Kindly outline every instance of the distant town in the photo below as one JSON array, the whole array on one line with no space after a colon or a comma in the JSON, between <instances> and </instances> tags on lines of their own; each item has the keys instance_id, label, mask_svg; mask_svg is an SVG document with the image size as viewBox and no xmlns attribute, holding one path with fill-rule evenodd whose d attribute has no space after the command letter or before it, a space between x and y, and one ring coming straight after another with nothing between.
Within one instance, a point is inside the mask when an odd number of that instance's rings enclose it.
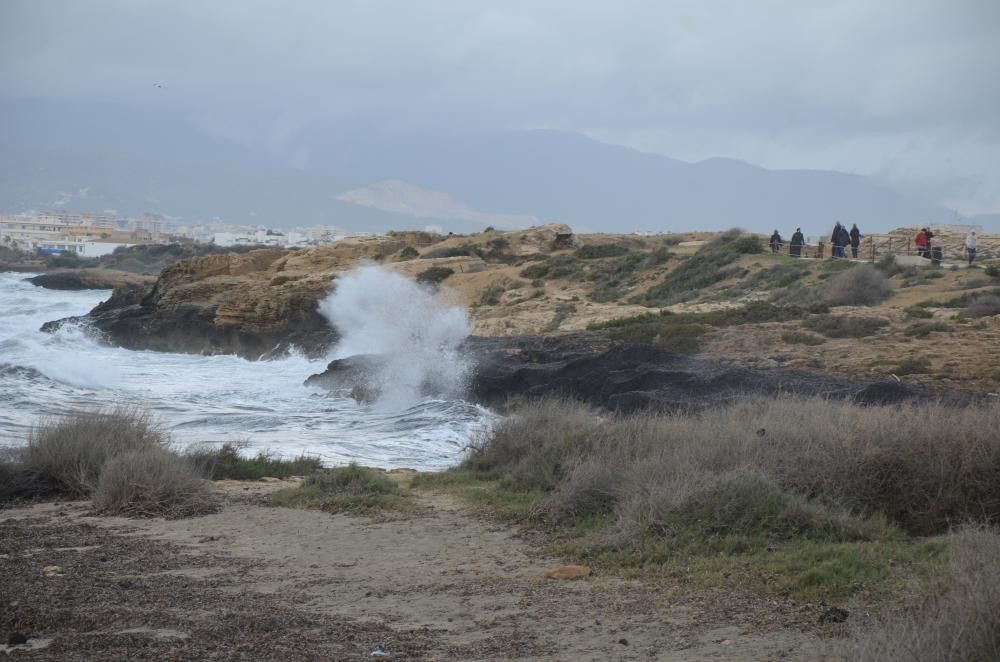
<instances>
[{"instance_id":1,"label":"distant town","mask_svg":"<svg viewBox=\"0 0 1000 662\"><path fill-rule=\"evenodd\" d=\"M138 217L120 216L113 212L81 213L58 211L0 214L0 246L28 253L64 254L73 253L80 257L95 258L112 253L115 249L139 244L210 243L225 247L240 246L268 246L289 248L304 247L337 241L349 236L367 235L371 233L350 233L333 226L317 226L287 230L277 230L264 227L241 226L215 221L196 224L184 223L159 215L149 214Z\"/></svg>"}]
</instances>

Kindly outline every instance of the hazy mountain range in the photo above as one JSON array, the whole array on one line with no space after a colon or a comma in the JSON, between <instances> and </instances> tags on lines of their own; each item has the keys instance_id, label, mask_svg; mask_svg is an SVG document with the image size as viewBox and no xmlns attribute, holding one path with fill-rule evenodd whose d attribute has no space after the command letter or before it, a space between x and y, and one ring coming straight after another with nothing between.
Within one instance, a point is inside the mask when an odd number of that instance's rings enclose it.
<instances>
[{"instance_id":1,"label":"hazy mountain range","mask_svg":"<svg viewBox=\"0 0 1000 662\"><path fill-rule=\"evenodd\" d=\"M787 234L800 225L807 233L822 233L837 220L855 222L869 233L906 225L955 222L957 215L949 209L906 196L870 178L830 171L770 170L726 158L690 163L595 141L578 134L549 131L505 131L444 134L388 132L367 126L310 131L268 150L251 148L208 134L193 123L167 114L112 105L28 101L8 104L0 112L0 213L60 208L84 211L116 210L121 214L161 213L190 222L218 219L233 223L288 227L321 223L370 232L437 225L456 232L548 222L565 222L579 231L717 230L736 226L766 233L777 227ZM1000 216L976 218L994 231L1000 229Z\"/></svg>"}]
</instances>

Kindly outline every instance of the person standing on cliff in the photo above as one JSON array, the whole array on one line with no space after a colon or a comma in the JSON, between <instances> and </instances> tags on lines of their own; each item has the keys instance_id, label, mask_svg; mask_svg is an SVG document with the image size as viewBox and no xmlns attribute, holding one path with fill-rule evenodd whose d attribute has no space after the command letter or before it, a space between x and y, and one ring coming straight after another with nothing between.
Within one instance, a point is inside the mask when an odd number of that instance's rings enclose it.
<instances>
[{"instance_id":1,"label":"person standing on cliff","mask_svg":"<svg viewBox=\"0 0 1000 662\"><path fill-rule=\"evenodd\" d=\"M770 238L769 243L772 253L780 252L781 248L782 248L783 240L779 233L777 229L775 229L774 232Z\"/></svg>"},{"instance_id":2,"label":"person standing on cliff","mask_svg":"<svg viewBox=\"0 0 1000 662\"><path fill-rule=\"evenodd\" d=\"M968 267L972 269L973 262L976 256L977 248L977 239L975 231L970 231L965 240L965 245L968 261Z\"/></svg>"},{"instance_id":3,"label":"person standing on cliff","mask_svg":"<svg viewBox=\"0 0 1000 662\"><path fill-rule=\"evenodd\" d=\"M800 228L796 228L796 232L792 235L790 245L790 255L793 257L800 257L802 248L804 244L804 237Z\"/></svg>"},{"instance_id":4,"label":"person standing on cliff","mask_svg":"<svg viewBox=\"0 0 1000 662\"><path fill-rule=\"evenodd\" d=\"M862 236L856 224L852 224L852 228L849 234L852 253L852 258L857 260L859 251L860 241Z\"/></svg>"},{"instance_id":5,"label":"person standing on cliff","mask_svg":"<svg viewBox=\"0 0 1000 662\"><path fill-rule=\"evenodd\" d=\"M932 244L932 240L935 235L929 228L924 228L925 242L926 242L925 249L925 257L929 259L933 259Z\"/></svg>"},{"instance_id":6,"label":"person standing on cliff","mask_svg":"<svg viewBox=\"0 0 1000 662\"><path fill-rule=\"evenodd\" d=\"M842 226L838 220L835 225L831 234L832 254L833 258L843 257L843 247L841 235Z\"/></svg>"}]
</instances>

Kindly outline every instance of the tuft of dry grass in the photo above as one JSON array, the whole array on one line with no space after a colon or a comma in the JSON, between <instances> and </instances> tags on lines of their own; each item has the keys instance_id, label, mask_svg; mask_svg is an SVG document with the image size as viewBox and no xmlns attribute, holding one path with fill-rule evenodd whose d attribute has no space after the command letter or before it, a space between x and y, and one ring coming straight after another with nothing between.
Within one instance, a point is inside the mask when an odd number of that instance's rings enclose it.
<instances>
[{"instance_id":1,"label":"tuft of dry grass","mask_svg":"<svg viewBox=\"0 0 1000 662\"><path fill-rule=\"evenodd\" d=\"M938 596L916 609L898 616L873 630L858 630L848 639L831 645L824 659L857 662L944 662L951 661L988 662L1000 659L1000 531L983 528L968 528L953 535L948 548L950 557L941 581Z\"/></svg>"},{"instance_id":2,"label":"tuft of dry grass","mask_svg":"<svg viewBox=\"0 0 1000 662\"><path fill-rule=\"evenodd\" d=\"M191 462L183 456L160 447L151 447L122 454L110 459L102 469L93 497L94 504L98 511L109 514L139 517L157 517L176 518L202 515L216 510L217 504Z\"/></svg>"},{"instance_id":3,"label":"tuft of dry grass","mask_svg":"<svg viewBox=\"0 0 1000 662\"><path fill-rule=\"evenodd\" d=\"M41 484L48 485L50 490L74 496L87 496L95 490L103 466L111 459L126 453L163 447L169 441L147 412L132 408L116 408L104 411L74 413L63 417L45 420L31 430L22 458L23 467Z\"/></svg>"},{"instance_id":4,"label":"tuft of dry grass","mask_svg":"<svg viewBox=\"0 0 1000 662\"><path fill-rule=\"evenodd\" d=\"M861 264L835 275L828 280L825 288L824 297L826 303L832 306L855 305L875 305L887 299L892 293L888 279L878 268L869 264Z\"/></svg>"}]
</instances>

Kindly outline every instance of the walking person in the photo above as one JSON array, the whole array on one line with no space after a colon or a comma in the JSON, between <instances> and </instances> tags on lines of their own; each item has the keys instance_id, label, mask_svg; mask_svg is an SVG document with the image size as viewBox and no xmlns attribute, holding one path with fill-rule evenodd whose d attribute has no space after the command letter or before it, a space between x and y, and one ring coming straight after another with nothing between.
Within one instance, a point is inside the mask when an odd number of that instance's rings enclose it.
<instances>
[{"instance_id":1,"label":"walking person","mask_svg":"<svg viewBox=\"0 0 1000 662\"><path fill-rule=\"evenodd\" d=\"M915 238L915 243L917 247L917 253L919 257L924 257L926 249L927 242L924 228L922 229L918 233Z\"/></svg>"},{"instance_id":2,"label":"walking person","mask_svg":"<svg viewBox=\"0 0 1000 662\"><path fill-rule=\"evenodd\" d=\"M862 236L856 224L852 224L852 228L850 231L849 236L853 259L857 259L859 250L860 242Z\"/></svg>"},{"instance_id":3,"label":"walking person","mask_svg":"<svg viewBox=\"0 0 1000 662\"><path fill-rule=\"evenodd\" d=\"M776 253L780 252L782 248L783 240L780 235L777 229L775 229L774 232L770 238L769 243L772 253Z\"/></svg>"},{"instance_id":4,"label":"walking person","mask_svg":"<svg viewBox=\"0 0 1000 662\"><path fill-rule=\"evenodd\" d=\"M793 257L801 257L801 251L804 244L804 237L800 228L796 228L796 232L792 235L790 245L790 255Z\"/></svg>"},{"instance_id":5,"label":"walking person","mask_svg":"<svg viewBox=\"0 0 1000 662\"><path fill-rule=\"evenodd\" d=\"M846 258L846 248L850 241L850 235L845 225L841 225L840 230L840 257Z\"/></svg>"},{"instance_id":6,"label":"walking person","mask_svg":"<svg viewBox=\"0 0 1000 662\"><path fill-rule=\"evenodd\" d=\"M977 239L975 231L971 231L965 238L965 245L968 261L968 267L972 269L973 262L976 256L977 248Z\"/></svg>"}]
</instances>

